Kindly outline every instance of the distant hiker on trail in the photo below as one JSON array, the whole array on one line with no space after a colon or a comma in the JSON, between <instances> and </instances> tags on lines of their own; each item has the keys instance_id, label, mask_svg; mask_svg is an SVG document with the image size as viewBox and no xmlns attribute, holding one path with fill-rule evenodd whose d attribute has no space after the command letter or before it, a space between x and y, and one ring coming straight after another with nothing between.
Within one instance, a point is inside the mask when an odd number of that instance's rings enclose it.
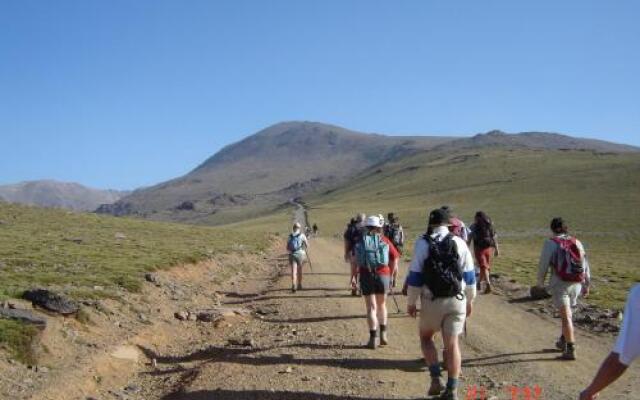
<instances>
[{"instance_id":1,"label":"distant hiker on trail","mask_svg":"<svg viewBox=\"0 0 640 400\"><path fill-rule=\"evenodd\" d=\"M449 229L455 236L459 237L468 243L469 239L469 230L466 226L464 222L457 217L449 205L443 205L441 208L449 213L450 217L450 225Z\"/></svg>"},{"instance_id":2,"label":"distant hiker on trail","mask_svg":"<svg viewBox=\"0 0 640 400\"><path fill-rule=\"evenodd\" d=\"M399 218L392 213L389 212L387 222L384 226L384 236L388 238L394 245L401 254L404 243L404 232L402 227L399 222Z\"/></svg>"},{"instance_id":3,"label":"distant hiker on trail","mask_svg":"<svg viewBox=\"0 0 640 400\"><path fill-rule=\"evenodd\" d=\"M355 267L355 244L359 242L366 230L364 223L367 216L363 213L359 213L356 217L351 220L346 229L343 236L344 242L344 258L346 262L350 264L352 271ZM358 296L357 279L356 275L356 280L351 282L351 292L352 296Z\"/></svg>"},{"instance_id":4,"label":"distant hiker on trail","mask_svg":"<svg viewBox=\"0 0 640 400\"><path fill-rule=\"evenodd\" d=\"M478 211L475 216L475 221L470 227L469 241L473 244L476 261L480 269L480 283L485 285L484 293L487 294L492 292L490 276L491 262L493 256L499 256L499 250L496 233L491 219L482 211Z\"/></svg>"},{"instance_id":5,"label":"distant hiker on trail","mask_svg":"<svg viewBox=\"0 0 640 400\"><path fill-rule=\"evenodd\" d=\"M622 326L613 350L603 362L599 370L591 383L580 395L580 400L593 400L597 398L598 394L622 375L635 359L640 358L640 284L636 284L630 291L624 311Z\"/></svg>"},{"instance_id":6,"label":"distant hiker on trail","mask_svg":"<svg viewBox=\"0 0 640 400\"><path fill-rule=\"evenodd\" d=\"M355 245L355 262L352 267L351 278L352 284L359 274L360 289L365 301L367 313L367 320L369 328L369 340L367 347L371 349L377 349L378 332L380 332L380 345L388 345L388 336L387 331L388 321L386 303L386 299L390 289L391 277L394 276L398 260L400 256L394 246L389 246L382 233L382 222L378 216L369 216L365 223L367 231Z\"/></svg>"},{"instance_id":7,"label":"distant hiker on trail","mask_svg":"<svg viewBox=\"0 0 640 400\"><path fill-rule=\"evenodd\" d=\"M561 336L556 343L556 347L563 352L562 358L568 360L576 360L574 331L572 319L572 307L576 307L578 298L582 293L585 297L589 294L590 276L590 269L582 243L574 237L569 235L567 225L562 218L553 218L550 225L553 236L545 241L540 258L537 279L537 288L543 288L548 271L551 266L552 271L549 286L549 291L552 295L553 303L560 313L562 324Z\"/></svg>"},{"instance_id":8,"label":"distant hiker on trail","mask_svg":"<svg viewBox=\"0 0 640 400\"><path fill-rule=\"evenodd\" d=\"M307 226L305 228L305 233L307 237L310 237L312 233L311 227Z\"/></svg>"},{"instance_id":9,"label":"distant hiker on trail","mask_svg":"<svg viewBox=\"0 0 640 400\"><path fill-rule=\"evenodd\" d=\"M289 253L289 264L291 269L292 291L293 293L302 288L302 267L306 259L306 251L308 247L308 240L304 233L301 232L301 226L297 221L293 226L292 232L289 236L287 242L287 250Z\"/></svg>"},{"instance_id":10,"label":"distant hiker on trail","mask_svg":"<svg viewBox=\"0 0 640 400\"><path fill-rule=\"evenodd\" d=\"M317 236L318 232L318 225L315 223L314 223L312 228L313 232L313 235L316 236Z\"/></svg>"},{"instance_id":11,"label":"distant hiker on trail","mask_svg":"<svg viewBox=\"0 0 640 400\"><path fill-rule=\"evenodd\" d=\"M458 381L461 369L461 357L458 338L463 331L468 307L476 292L473 258L466 242L449 232L449 216L446 210L436 209L430 213L428 222L429 228L426 234L416 241L408 278L408 286L407 311L410 316L415 318L417 314L416 302L421 298L421 306L419 328L422 352L429 369L431 381L428 391L428 396L440 395L439 399L446 400L458 399L457 393ZM447 358L448 381L444 389L441 380L441 367L438 361L438 355L433 336L441 330Z\"/></svg>"}]
</instances>

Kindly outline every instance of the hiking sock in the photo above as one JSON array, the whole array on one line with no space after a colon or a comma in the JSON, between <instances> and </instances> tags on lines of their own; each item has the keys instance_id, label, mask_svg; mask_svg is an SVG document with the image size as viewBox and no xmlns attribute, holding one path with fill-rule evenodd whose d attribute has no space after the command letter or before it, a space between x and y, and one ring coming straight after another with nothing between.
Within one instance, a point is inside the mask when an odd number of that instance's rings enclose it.
<instances>
[{"instance_id":1,"label":"hiking sock","mask_svg":"<svg viewBox=\"0 0 640 400\"><path fill-rule=\"evenodd\" d=\"M430 365L429 368L430 376L433 378L437 378L441 377L441 367L439 363L435 363L437 364Z\"/></svg>"},{"instance_id":2,"label":"hiking sock","mask_svg":"<svg viewBox=\"0 0 640 400\"><path fill-rule=\"evenodd\" d=\"M446 388L451 391L455 391L457 389L458 383L458 379L456 378L449 377L446 384Z\"/></svg>"}]
</instances>

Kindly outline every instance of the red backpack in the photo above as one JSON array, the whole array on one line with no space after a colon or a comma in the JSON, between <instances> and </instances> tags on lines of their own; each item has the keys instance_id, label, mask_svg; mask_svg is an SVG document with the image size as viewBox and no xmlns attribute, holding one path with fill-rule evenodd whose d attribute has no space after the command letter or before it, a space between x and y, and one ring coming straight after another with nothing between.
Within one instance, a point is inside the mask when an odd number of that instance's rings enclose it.
<instances>
[{"instance_id":1,"label":"red backpack","mask_svg":"<svg viewBox=\"0 0 640 400\"><path fill-rule=\"evenodd\" d=\"M554 241L557 245L556 250L552 257L551 262L555 269L555 273L559 276L561 280L569 282L583 282L585 278L585 271L583 263L583 259L575 238L568 236L566 237L555 237L550 240Z\"/></svg>"}]
</instances>

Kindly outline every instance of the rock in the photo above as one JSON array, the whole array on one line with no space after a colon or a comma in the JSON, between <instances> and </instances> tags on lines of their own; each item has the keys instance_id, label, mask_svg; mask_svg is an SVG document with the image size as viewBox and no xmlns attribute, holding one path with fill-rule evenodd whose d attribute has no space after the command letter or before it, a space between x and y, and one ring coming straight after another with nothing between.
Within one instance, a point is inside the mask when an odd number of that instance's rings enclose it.
<instances>
[{"instance_id":1,"label":"rock","mask_svg":"<svg viewBox=\"0 0 640 400\"><path fill-rule=\"evenodd\" d=\"M31 301L33 305L41 307L49 311L55 312L64 315L69 315L77 313L79 309L78 304L74 301L67 298L62 295L55 293L45 289L34 289L32 290L25 291L22 297L27 300Z\"/></svg>"},{"instance_id":2,"label":"rock","mask_svg":"<svg viewBox=\"0 0 640 400\"><path fill-rule=\"evenodd\" d=\"M285 374L289 374L293 372L293 368L289 366L283 371L280 371L280 373Z\"/></svg>"},{"instance_id":3,"label":"rock","mask_svg":"<svg viewBox=\"0 0 640 400\"><path fill-rule=\"evenodd\" d=\"M185 201L183 202L175 208L176 210L189 211L195 210L195 204L191 201Z\"/></svg>"},{"instance_id":4,"label":"rock","mask_svg":"<svg viewBox=\"0 0 640 400\"><path fill-rule=\"evenodd\" d=\"M546 289L542 287L532 286L530 289L530 295L533 300L537 300L544 299L551 297L551 296L547 291Z\"/></svg>"},{"instance_id":5,"label":"rock","mask_svg":"<svg viewBox=\"0 0 640 400\"><path fill-rule=\"evenodd\" d=\"M144 276L146 281L152 283L158 283L159 281L157 274L149 272L144 274L146 275Z\"/></svg>"},{"instance_id":6,"label":"rock","mask_svg":"<svg viewBox=\"0 0 640 400\"><path fill-rule=\"evenodd\" d=\"M253 339L246 338L241 340L237 339L229 339L228 342L231 345L235 346L252 347L252 348L257 346Z\"/></svg>"},{"instance_id":7,"label":"rock","mask_svg":"<svg viewBox=\"0 0 640 400\"><path fill-rule=\"evenodd\" d=\"M116 232L114 236L115 239L120 240L126 239L127 237L124 233L118 232Z\"/></svg>"},{"instance_id":8,"label":"rock","mask_svg":"<svg viewBox=\"0 0 640 400\"><path fill-rule=\"evenodd\" d=\"M140 387L139 386L134 384L130 384L124 388L124 391L130 393L136 393L140 391Z\"/></svg>"},{"instance_id":9,"label":"rock","mask_svg":"<svg viewBox=\"0 0 640 400\"><path fill-rule=\"evenodd\" d=\"M189 315L189 313L185 311L179 311L174 314L174 317L179 320L184 321L188 319Z\"/></svg>"},{"instance_id":10,"label":"rock","mask_svg":"<svg viewBox=\"0 0 640 400\"><path fill-rule=\"evenodd\" d=\"M85 242L84 241L82 238L63 238L64 241L69 241L77 244L81 244Z\"/></svg>"},{"instance_id":11,"label":"rock","mask_svg":"<svg viewBox=\"0 0 640 400\"><path fill-rule=\"evenodd\" d=\"M46 327L47 323L46 319L36 315L30 310L24 310L8 308L0 308L0 317L16 320L27 323L35 325L43 329Z\"/></svg>"}]
</instances>

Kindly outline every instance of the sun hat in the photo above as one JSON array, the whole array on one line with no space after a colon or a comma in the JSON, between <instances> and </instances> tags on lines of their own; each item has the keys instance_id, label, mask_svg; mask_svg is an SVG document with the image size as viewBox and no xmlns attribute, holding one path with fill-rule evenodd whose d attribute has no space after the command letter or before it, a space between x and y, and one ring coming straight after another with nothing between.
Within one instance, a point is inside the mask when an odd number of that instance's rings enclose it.
<instances>
[{"instance_id":1,"label":"sun hat","mask_svg":"<svg viewBox=\"0 0 640 400\"><path fill-rule=\"evenodd\" d=\"M450 225L450 215L448 211L441 208L432 210L429 215L428 224L429 226L433 226Z\"/></svg>"},{"instance_id":2,"label":"sun hat","mask_svg":"<svg viewBox=\"0 0 640 400\"><path fill-rule=\"evenodd\" d=\"M365 225L368 227L374 227L381 228L382 226L382 224L379 217L377 216L369 216L366 220Z\"/></svg>"}]
</instances>

